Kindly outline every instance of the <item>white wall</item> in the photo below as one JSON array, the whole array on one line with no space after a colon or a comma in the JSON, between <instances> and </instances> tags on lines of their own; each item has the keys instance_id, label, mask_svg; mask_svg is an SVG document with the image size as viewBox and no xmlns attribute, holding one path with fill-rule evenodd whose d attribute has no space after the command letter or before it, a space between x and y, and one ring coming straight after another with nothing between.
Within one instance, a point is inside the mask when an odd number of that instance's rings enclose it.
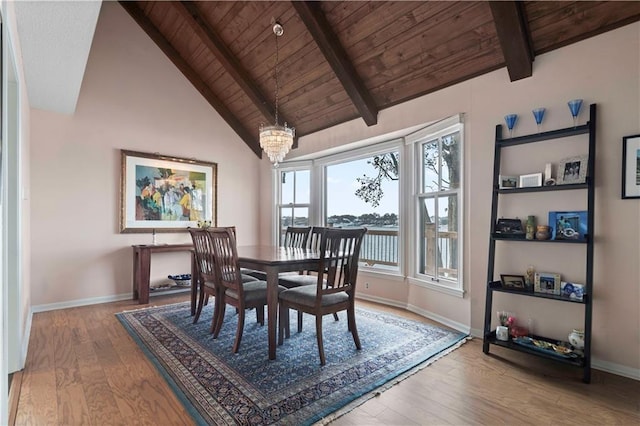
<instances>
[{"instance_id":1,"label":"white wall","mask_svg":"<svg viewBox=\"0 0 640 426\"><path fill-rule=\"evenodd\" d=\"M260 161L147 36L117 2L103 2L75 115L69 116L34 109L31 113L32 154L31 158L32 302L35 310L132 297L132 244L151 244L151 234L120 234L118 226L120 170L120 149L160 153L218 163L218 225L237 225L240 244L254 243L258 233L258 184ZM152 257L152 282L165 281L168 274L189 272L190 265L188 253L162 253ZM175 243L190 242L189 233L158 234L158 243Z\"/></svg>"},{"instance_id":2,"label":"white wall","mask_svg":"<svg viewBox=\"0 0 640 426\"><path fill-rule=\"evenodd\" d=\"M596 234L594 277L593 343L592 354L598 367L640 378L640 285L640 204L638 200L622 200L620 196L622 136L640 133L640 22L630 25L537 57L533 65L533 77L511 83L505 68L382 111L377 125L368 129L360 119L300 138L298 149L289 155L290 159L440 119L462 112L465 116L466 230L464 274L465 298L461 299L406 283L368 277L369 289L359 288L364 297L388 299L426 314L470 327L476 335L481 335L483 324L489 236L494 136L496 124L504 124L503 115L515 112L520 116L514 136L537 132L531 109L542 106L547 108L542 130L568 127L573 123L566 102L577 97L586 100L579 118L581 123L587 122L589 103L598 104L597 135ZM572 329L581 325L582 308L564 303L505 295L497 298L494 309L509 309L525 322L528 317L534 318L537 333L564 339ZM533 263L539 271L558 272L577 282L584 277L583 254L566 252L570 262L560 262L565 254L521 244L527 248L509 260L513 263L499 263L495 271L524 272L528 263ZM579 142L535 144L511 156L509 167L515 175L543 171L545 162L557 161L570 154L587 152L587 145ZM521 217L534 213L545 224L548 210L586 210L585 194L578 191L562 191L542 201L534 195L520 198L511 212ZM262 203L264 212L272 201L267 191L267 170L263 168ZM268 241L269 219L262 217L261 236Z\"/></svg>"}]
</instances>

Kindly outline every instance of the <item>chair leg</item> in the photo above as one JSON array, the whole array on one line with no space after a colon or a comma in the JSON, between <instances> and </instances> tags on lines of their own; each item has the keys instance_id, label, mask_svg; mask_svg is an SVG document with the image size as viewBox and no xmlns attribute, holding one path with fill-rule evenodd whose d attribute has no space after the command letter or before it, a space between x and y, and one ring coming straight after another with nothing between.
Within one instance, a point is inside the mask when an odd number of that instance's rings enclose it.
<instances>
[{"instance_id":1,"label":"chair leg","mask_svg":"<svg viewBox=\"0 0 640 426\"><path fill-rule=\"evenodd\" d=\"M339 317L338 317L337 313L334 312L333 315L335 321L339 321Z\"/></svg>"},{"instance_id":2,"label":"chair leg","mask_svg":"<svg viewBox=\"0 0 640 426\"><path fill-rule=\"evenodd\" d=\"M245 309L239 309L238 316L238 323L237 328L236 337L233 348L233 353L237 353L239 349L240 344L242 337L244 325L245 315Z\"/></svg>"},{"instance_id":3,"label":"chair leg","mask_svg":"<svg viewBox=\"0 0 640 426\"><path fill-rule=\"evenodd\" d=\"M203 291L200 291L200 292L195 318L194 316L193 324L196 324L198 321L204 304L205 298L208 299L208 295L205 295Z\"/></svg>"},{"instance_id":4,"label":"chair leg","mask_svg":"<svg viewBox=\"0 0 640 426\"><path fill-rule=\"evenodd\" d=\"M349 330L352 334L356 347L359 351L361 348L361 344L359 338L359 337L356 326L355 315L355 309L353 306L347 310L348 322L349 326Z\"/></svg>"},{"instance_id":5,"label":"chair leg","mask_svg":"<svg viewBox=\"0 0 640 426\"><path fill-rule=\"evenodd\" d=\"M286 306L285 306L283 302L279 302L278 323L278 345L282 345L283 344L285 328L286 319L285 318L286 313L288 310Z\"/></svg>"},{"instance_id":6,"label":"chair leg","mask_svg":"<svg viewBox=\"0 0 640 426\"><path fill-rule=\"evenodd\" d=\"M264 326L264 305L254 308L256 309L256 314L257 322L262 326Z\"/></svg>"},{"instance_id":7,"label":"chair leg","mask_svg":"<svg viewBox=\"0 0 640 426\"><path fill-rule=\"evenodd\" d=\"M225 310L226 306L224 298L224 293L216 294L214 302L215 304L215 310L219 313L214 316L215 320L212 331L214 340L218 337L220 331L223 323L226 309Z\"/></svg>"},{"instance_id":8,"label":"chair leg","mask_svg":"<svg viewBox=\"0 0 640 426\"><path fill-rule=\"evenodd\" d=\"M326 364L323 344L322 329L322 323L323 319L322 315L316 314L316 330L318 347L320 358L320 363L323 367Z\"/></svg>"},{"instance_id":9,"label":"chair leg","mask_svg":"<svg viewBox=\"0 0 640 426\"><path fill-rule=\"evenodd\" d=\"M298 327L297 329L298 333L302 332L303 318L303 313L302 311L298 311L297 313Z\"/></svg>"}]
</instances>

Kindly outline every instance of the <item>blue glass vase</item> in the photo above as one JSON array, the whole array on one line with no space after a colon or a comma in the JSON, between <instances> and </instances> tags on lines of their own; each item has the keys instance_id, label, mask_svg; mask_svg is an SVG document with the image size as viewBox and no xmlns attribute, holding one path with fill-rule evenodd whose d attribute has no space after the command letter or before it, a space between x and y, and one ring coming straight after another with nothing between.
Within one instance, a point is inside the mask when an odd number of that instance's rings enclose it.
<instances>
[{"instance_id":1,"label":"blue glass vase","mask_svg":"<svg viewBox=\"0 0 640 426\"><path fill-rule=\"evenodd\" d=\"M545 108L537 108L532 111L536 122L538 132L540 132L540 126L545 114Z\"/></svg>"},{"instance_id":2,"label":"blue glass vase","mask_svg":"<svg viewBox=\"0 0 640 426\"><path fill-rule=\"evenodd\" d=\"M571 114L572 114L574 127L578 126L577 125L577 118L579 114L583 100L581 99L575 99L569 101L568 104Z\"/></svg>"},{"instance_id":3,"label":"blue glass vase","mask_svg":"<svg viewBox=\"0 0 640 426\"><path fill-rule=\"evenodd\" d=\"M512 136L513 129L517 121L518 115L516 114L509 114L505 116L505 121L507 125L507 127L509 131L509 138L513 137Z\"/></svg>"}]
</instances>

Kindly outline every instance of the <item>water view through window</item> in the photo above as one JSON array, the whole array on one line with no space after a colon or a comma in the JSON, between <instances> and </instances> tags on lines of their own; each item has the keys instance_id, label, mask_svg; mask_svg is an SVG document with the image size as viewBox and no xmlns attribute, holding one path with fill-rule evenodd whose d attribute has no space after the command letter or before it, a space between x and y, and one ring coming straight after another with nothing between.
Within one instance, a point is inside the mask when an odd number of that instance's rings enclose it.
<instances>
[{"instance_id":1,"label":"water view through window","mask_svg":"<svg viewBox=\"0 0 640 426\"><path fill-rule=\"evenodd\" d=\"M367 226L368 231L363 241L360 258L365 265L387 268L398 268L398 245L399 171L397 150L388 153L326 166L326 216L325 221L328 226L347 228Z\"/></svg>"}]
</instances>

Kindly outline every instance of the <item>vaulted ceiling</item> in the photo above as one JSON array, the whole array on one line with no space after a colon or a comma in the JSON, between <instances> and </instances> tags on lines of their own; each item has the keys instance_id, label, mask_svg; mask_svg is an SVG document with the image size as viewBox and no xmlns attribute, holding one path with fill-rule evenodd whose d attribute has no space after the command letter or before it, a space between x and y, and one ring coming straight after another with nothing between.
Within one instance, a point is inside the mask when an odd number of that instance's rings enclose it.
<instances>
[{"instance_id":1,"label":"vaulted ceiling","mask_svg":"<svg viewBox=\"0 0 640 426\"><path fill-rule=\"evenodd\" d=\"M294 126L299 137L360 117L369 126L376 124L378 113L386 108L506 66L511 81L529 77L535 72L535 56L636 21L640 20L640 2L544 1L453 2L449 1L335 1L317 2L295 1L248 1L158 2L128 1L120 3L168 57L249 147L259 156L258 128L261 123L273 124L275 88L274 70L276 46L271 21L276 20L284 26L284 35L279 38L279 121Z\"/></svg>"}]
</instances>

